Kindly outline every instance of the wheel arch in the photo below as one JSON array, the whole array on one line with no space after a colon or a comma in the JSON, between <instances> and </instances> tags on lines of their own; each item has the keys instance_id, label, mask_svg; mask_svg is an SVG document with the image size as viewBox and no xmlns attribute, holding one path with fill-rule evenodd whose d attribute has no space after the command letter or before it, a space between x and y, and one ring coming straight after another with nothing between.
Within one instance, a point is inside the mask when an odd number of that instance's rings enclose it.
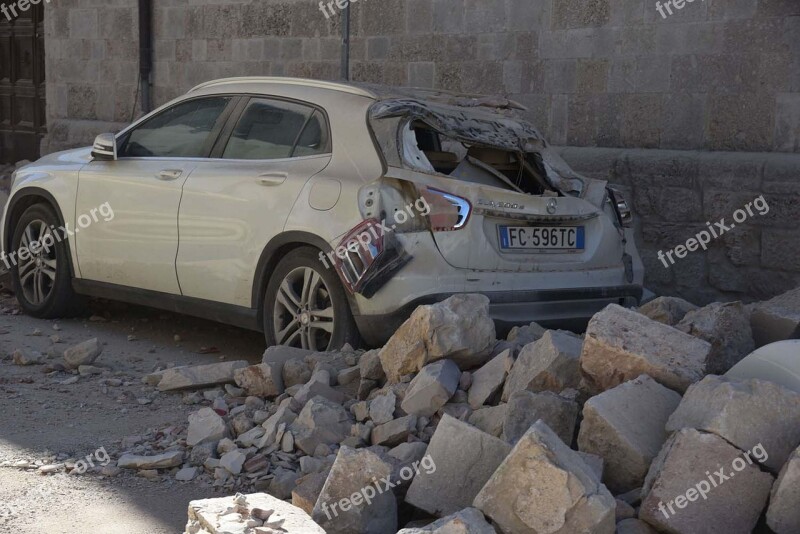
<instances>
[{"instance_id":1,"label":"wheel arch","mask_svg":"<svg viewBox=\"0 0 800 534\"><path fill-rule=\"evenodd\" d=\"M42 203L47 205L55 212L59 224L62 228L65 227L65 220L60 207L54 196L47 190L37 187L27 187L18 191L8 202L4 216L3 232L2 239L2 249L7 254L16 228L16 224L19 219L26 210L33 205ZM69 260L68 265L71 277L75 278L75 269L73 263L73 257L70 239L65 239L64 242L67 249Z\"/></svg>"},{"instance_id":2,"label":"wheel arch","mask_svg":"<svg viewBox=\"0 0 800 534\"><path fill-rule=\"evenodd\" d=\"M256 269L251 298L252 306L257 310L259 324L263 324L263 307L266 287L271 276L280 260L293 250L304 247L312 247L326 253L331 251L332 247L322 238L312 233L301 231L287 231L274 237L263 250ZM358 308L353 295L345 290L352 314L357 315Z\"/></svg>"}]
</instances>

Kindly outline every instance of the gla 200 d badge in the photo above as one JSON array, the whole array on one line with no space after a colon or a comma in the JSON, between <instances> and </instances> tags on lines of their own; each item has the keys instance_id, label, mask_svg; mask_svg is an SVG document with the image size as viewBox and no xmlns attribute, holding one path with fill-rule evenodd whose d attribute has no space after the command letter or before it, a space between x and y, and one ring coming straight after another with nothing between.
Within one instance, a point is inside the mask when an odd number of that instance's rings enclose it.
<instances>
[{"instance_id":1,"label":"gla 200 d badge","mask_svg":"<svg viewBox=\"0 0 800 534\"><path fill-rule=\"evenodd\" d=\"M481 199L477 199L477 205L480 206L508 209L525 209L525 205L513 203L505 202L496 202L491 200Z\"/></svg>"}]
</instances>

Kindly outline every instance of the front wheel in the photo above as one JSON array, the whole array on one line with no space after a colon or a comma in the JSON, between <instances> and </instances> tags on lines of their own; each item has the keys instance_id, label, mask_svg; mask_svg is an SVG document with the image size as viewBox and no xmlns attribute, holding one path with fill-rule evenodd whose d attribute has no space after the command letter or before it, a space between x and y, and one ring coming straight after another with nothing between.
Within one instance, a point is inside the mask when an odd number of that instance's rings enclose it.
<instances>
[{"instance_id":1,"label":"front wheel","mask_svg":"<svg viewBox=\"0 0 800 534\"><path fill-rule=\"evenodd\" d=\"M264 330L268 346L283 345L317 351L335 350L347 343L357 347L359 336L344 289L335 271L326 267L319 259L319 250L303 247L290 252L276 267L268 284L264 301Z\"/></svg>"},{"instance_id":2,"label":"front wheel","mask_svg":"<svg viewBox=\"0 0 800 534\"><path fill-rule=\"evenodd\" d=\"M11 243L12 249L10 256L12 284L19 303L26 314L39 318L51 319L70 315L79 300L72 290L68 248L64 241L65 237L58 233L59 220L50 206L43 204L37 204L28 208L17 221Z\"/></svg>"}]
</instances>

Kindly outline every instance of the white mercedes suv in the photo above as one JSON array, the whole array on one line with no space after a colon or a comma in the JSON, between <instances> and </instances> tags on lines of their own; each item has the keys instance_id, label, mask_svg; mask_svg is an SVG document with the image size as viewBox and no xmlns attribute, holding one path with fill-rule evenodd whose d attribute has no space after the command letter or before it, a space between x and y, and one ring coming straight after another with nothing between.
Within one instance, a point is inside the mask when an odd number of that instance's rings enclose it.
<instances>
[{"instance_id":1,"label":"white mercedes suv","mask_svg":"<svg viewBox=\"0 0 800 534\"><path fill-rule=\"evenodd\" d=\"M489 297L491 314L501 328L515 324L584 321L609 303L637 305L642 296L643 268L633 240L630 212L624 198L605 182L577 175L518 114L521 106L507 99L423 90L281 78L235 78L204 83L117 133L99 135L94 146L53 154L16 171L2 226L3 261L9 266L18 301L27 314L50 319L74 312L83 295L120 300L195 315L264 332L267 342L325 351L347 343L376 345L385 341L418 304L435 302L457 293L482 293Z\"/></svg>"}]
</instances>

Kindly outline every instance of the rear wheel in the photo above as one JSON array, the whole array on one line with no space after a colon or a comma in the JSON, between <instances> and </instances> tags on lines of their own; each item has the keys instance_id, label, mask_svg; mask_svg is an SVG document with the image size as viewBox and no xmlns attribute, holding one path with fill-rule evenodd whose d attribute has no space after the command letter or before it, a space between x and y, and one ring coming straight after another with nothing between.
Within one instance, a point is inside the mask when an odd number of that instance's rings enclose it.
<instances>
[{"instance_id":1,"label":"rear wheel","mask_svg":"<svg viewBox=\"0 0 800 534\"><path fill-rule=\"evenodd\" d=\"M59 220L51 207L45 204L37 204L28 208L17 221L12 240L11 274L13 287L20 305L26 314L40 318L56 318L71 314L81 299L72 291L68 248L58 232Z\"/></svg>"},{"instance_id":2,"label":"rear wheel","mask_svg":"<svg viewBox=\"0 0 800 534\"><path fill-rule=\"evenodd\" d=\"M267 345L284 345L318 351L335 350L347 343L356 346L359 339L358 333L345 292L334 270L326 268L320 260L318 249L303 247L292 251L277 264L267 287L264 303L264 328Z\"/></svg>"}]
</instances>

